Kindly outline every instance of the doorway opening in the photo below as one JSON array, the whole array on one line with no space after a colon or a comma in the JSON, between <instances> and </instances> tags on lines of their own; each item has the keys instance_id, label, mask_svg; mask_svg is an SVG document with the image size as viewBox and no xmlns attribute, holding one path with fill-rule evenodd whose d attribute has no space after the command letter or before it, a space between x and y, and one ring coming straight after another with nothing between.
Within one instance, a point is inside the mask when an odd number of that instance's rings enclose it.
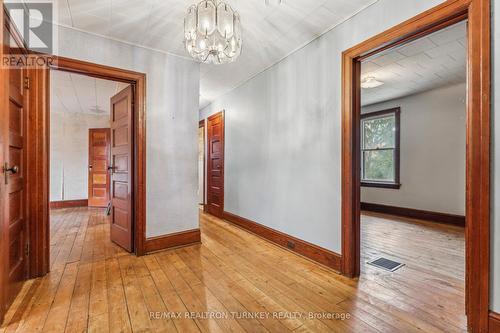
<instances>
[{"instance_id":1,"label":"doorway opening","mask_svg":"<svg viewBox=\"0 0 500 333\"><path fill-rule=\"evenodd\" d=\"M132 249L132 229L131 220L127 219L128 210L126 202L130 185L127 174L130 169L128 163L124 164L120 159L131 154L130 148L124 147L128 144L128 128L132 125L129 120L122 121L122 126L117 126L116 112L126 112L115 101L119 95L130 90L130 84L122 82L107 80L59 70L52 70L50 74L50 180L50 213L51 247L50 264L52 269L67 262L74 262L106 250L109 255L120 251L119 246L130 253ZM72 243L71 251L65 251L65 247ZM128 237L120 237L122 233L128 233ZM111 241L118 246L112 246Z\"/></svg>"},{"instance_id":2,"label":"doorway opening","mask_svg":"<svg viewBox=\"0 0 500 333\"><path fill-rule=\"evenodd\" d=\"M361 88L360 93L360 200L361 204L360 221L360 279L376 282L384 292L401 298L407 306L429 314L433 326L439 329L467 330L467 323L465 313L465 254L466 96L467 21L462 21L425 36L372 55L360 61Z\"/></svg>"},{"instance_id":3,"label":"doorway opening","mask_svg":"<svg viewBox=\"0 0 500 333\"><path fill-rule=\"evenodd\" d=\"M387 147L387 152L366 150L362 159L362 86L379 85L382 80L362 77L362 62L372 57L401 46L415 45L419 39L444 31L463 21L467 22L466 39L463 46L466 46L466 61L467 67L465 89L466 128L465 133L466 148L465 157L465 284L463 295L465 311L467 329L474 332L486 331L488 327L489 305L489 242L490 186L489 182L490 154L489 148L490 138L490 6L488 1L472 0L468 1L448 1L343 52L342 175L342 274L352 277L360 276L361 271L362 224L360 216L361 202L361 186L363 171L372 180L377 180L367 157L382 159L382 155L397 156L395 134ZM382 173L379 178L387 178L386 187L393 188L406 185L398 182L393 169L386 167L387 174ZM429 210L406 210L406 214L425 216ZM393 114L380 116L395 125L397 116ZM460 216L451 216L434 215L449 221L460 221ZM417 51L424 46L420 45L407 52ZM401 210L395 209L392 213L402 214ZM449 46L442 48L444 52L449 52ZM414 238L418 236L410 232L408 236ZM397 168L396 162L392 162L392 168ZM401 108L401 118L405 113ZM459 240L454 246L460 246ZM369 168L362 171L362 167Z\"/></svg>"},{"instance_id":4,"label":"doorway opening","mask_svg":"<svg viewBox=\"0 0 500 333\"><path fill-rule=\"evenodd\" d=\"M127 251L140 255L145 254L146 188L146 152L145 97L146 79L145 74L117 68L61 57L51 56L52 60L51 68L35 68L29 74L31 92L33 92L33 116L28 123L28 132L33 141L29 148L28 161L33 172L32 189L32 196L37 198L29 208L32 212L33 224L30 233L30 262L33 266L31 277L43 276L50 271L51 259L50 248L51 238L50 215L51 187L49 183L50 173L50 91L51 77L55 72L84 75L86 81L97 79L119 82L124 88L109 101L110 154L107 169L110 178L109 183L111 238ZM98 189L94 196L102 195L104 179L103 173L94 178L97 183L91 190ZM89 104L88 108L99 113L102 108L95 100L84 102ZM81 157L88 160L89 148L86 143ZM86 165L83 178L87 179L90 165ZM88 205L88 201L78 201L74 205ZM88 140L89 132L87 127L84 140ZM85 196L87 196L88 184L85 185ZM65 193L65 198L69 200L69 193ZM98 168L103 168L102 162ZM70 189L64 186L66 192ZM67 204L64 199L62 205Z\"/></svg>"}]
</instances>

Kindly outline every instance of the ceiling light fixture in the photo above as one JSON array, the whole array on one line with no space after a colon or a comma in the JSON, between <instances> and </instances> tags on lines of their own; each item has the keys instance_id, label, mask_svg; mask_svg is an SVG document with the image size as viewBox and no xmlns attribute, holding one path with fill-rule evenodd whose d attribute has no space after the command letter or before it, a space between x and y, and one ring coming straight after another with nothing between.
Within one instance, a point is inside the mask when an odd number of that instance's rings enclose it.
<instances>
[{"instance_id":1,"label":"ceiling light fixture","mask_svg":"<svg viewBox=\"0 0 500 333\"><path fill-rule=\"evenodd\" d=\"M376 79L376 78L372 76L369 76L362 79L361 83L361 87L365 89L375 88L380 86L384 84L385 83L377 80Z\"/></svg>"},{"instance_id":2,"label":"ceiling light fixture","mask_svg":"<svg viewBox=\"0 0 500 333\"><path fill-rule=\"evenodd\" d=\"M226 2L217 0L204 0L197 4L190 6L184 21L184 43L187 51L195 60L205 63L222 64L234 62L241 52L242 46L240 15L230 7Z\"/></svg>"}]
</instances>

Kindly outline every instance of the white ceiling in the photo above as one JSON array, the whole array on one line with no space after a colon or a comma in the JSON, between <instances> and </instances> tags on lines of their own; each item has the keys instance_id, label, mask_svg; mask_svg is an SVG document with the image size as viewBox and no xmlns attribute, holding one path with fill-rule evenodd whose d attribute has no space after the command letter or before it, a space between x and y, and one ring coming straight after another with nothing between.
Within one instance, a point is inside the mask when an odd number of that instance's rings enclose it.
<instances>
[{"instance_id":1,"label":"white ceiling","mask_svg":"<svg viewBox=\"0 0 500 333\"><path fill-rule=\"evenodd\" d=\"M263 0L228 0L241 15L243 35L243 51L236 63L221 66L209 65L201 65L200 100L202 107L211 101L241 84L323 33L378 0L284 0L280 6L278 0L269 0L269 5ZM173 53L182 56L188 56L183 46L183 19L188 6L199 0L55 0L58 11L58 22L63 25L139 45Z\"/></svg>"},{"instance_id":2,"label":"white ceiling","mask_svg":"<svg viewBox=\"0 0 500 333\"><path fill-rule=\"evenodd\" d=\"M109 115L110 109L110 98L127 86L126 83L117 82L89 77L57 70L51 71L51 112L62 113L81 113L99 115Z\"/></svg>"},{"instance_id":3,"label":"white ceiling","mask_svg":"<svg viewBox=\"0 0 500 333\"><path fill-rule=\"evenodd\" d=\"M385 85L370 89L362 89L361 97L363 105L368 105L401 97L433 89L444 86L466 82L466 23L462 22L420 39L373 56L362 63L362 77L373 76L379 81L383 81Z\"/></svg>"}]
</instances>

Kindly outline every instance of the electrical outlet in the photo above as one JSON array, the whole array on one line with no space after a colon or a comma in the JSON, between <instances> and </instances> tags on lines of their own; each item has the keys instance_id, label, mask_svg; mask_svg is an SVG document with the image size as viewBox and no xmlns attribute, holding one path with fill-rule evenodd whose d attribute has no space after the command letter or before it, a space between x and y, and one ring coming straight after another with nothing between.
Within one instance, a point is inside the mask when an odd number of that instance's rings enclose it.
<instances>
[{"instance_id":1,"label":"electrical outlet","mask_svg":"<svg viewBox=\"0 0 500 333\"><path fill-rule=\"evenodd\" d=\"M295 247L295 243L292 241L287 241L287 247L290 249L294 249Z\"/></svg>"}]
</instances>

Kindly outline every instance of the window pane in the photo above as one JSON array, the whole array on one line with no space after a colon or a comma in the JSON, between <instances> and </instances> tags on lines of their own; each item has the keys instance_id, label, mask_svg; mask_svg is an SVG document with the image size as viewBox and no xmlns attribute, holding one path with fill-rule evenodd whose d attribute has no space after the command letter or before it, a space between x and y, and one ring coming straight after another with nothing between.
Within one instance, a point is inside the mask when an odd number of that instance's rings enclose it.
<instances>
[{"instance_id":1,"label":"window pane","mask_svg":"<svg viewBox=\"0 0 500 333\"><path fill-rule=\"evenodd\" d=\"M362 120L363 138L363 148L366 149L389 148L395 148L395 115L387 116L369 119L370 118Z\"/></svg>"},{"instance_id":2,"label":"window pane","mask_svg":"<svg viewBox=\"0 0 500 333\"><path fill-rule=\"evenodd\" d=\"M379 181L394 182L394 150L381 150L377 151L363 151L363 180L370 181Z\"/></svg>"}]
</instances>

